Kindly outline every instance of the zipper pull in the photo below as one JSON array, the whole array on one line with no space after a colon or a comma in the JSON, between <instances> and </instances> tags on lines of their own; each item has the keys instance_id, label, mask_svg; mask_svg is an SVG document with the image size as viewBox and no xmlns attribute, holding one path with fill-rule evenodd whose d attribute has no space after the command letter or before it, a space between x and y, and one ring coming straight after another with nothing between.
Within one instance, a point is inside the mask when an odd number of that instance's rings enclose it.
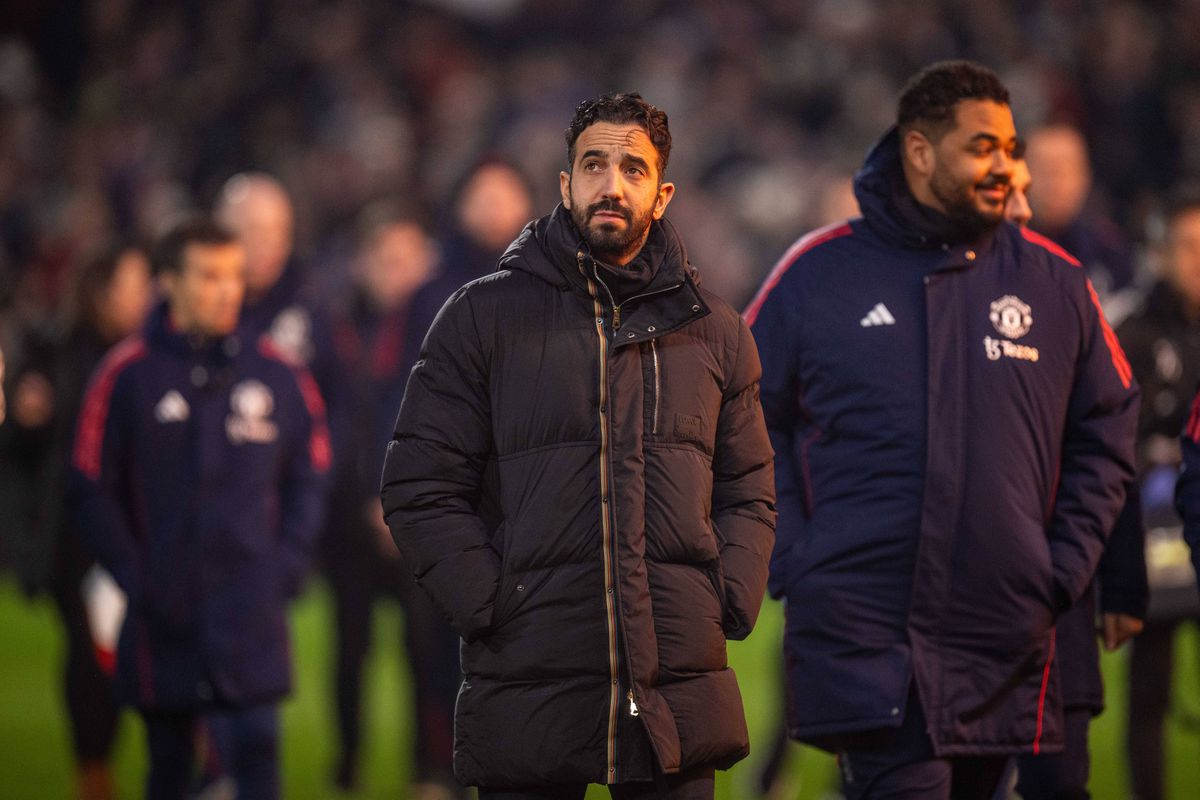
<instances>
[{"instance_id":1,"label":"zipper pull","mask_svg":"<svg viewBox=\"0 0 1200 800\"><path fill-rule=\"evenodd\" d=\"M639 714L639 710L634 698L633 690L629 690L627 696L629 700L630 706L629 712L631 717L637 717Z\"/></svg>"},{"instance_id":2,"label":"zipper pull","mask_svg":"<svg viewBox=\"0 0 1200 800\"><path fill-rule=\"evenodd\" d=\"M621 312L621 305L613 305L613 328L614 332L620 328Z\"/></svg>"}]
</instances>

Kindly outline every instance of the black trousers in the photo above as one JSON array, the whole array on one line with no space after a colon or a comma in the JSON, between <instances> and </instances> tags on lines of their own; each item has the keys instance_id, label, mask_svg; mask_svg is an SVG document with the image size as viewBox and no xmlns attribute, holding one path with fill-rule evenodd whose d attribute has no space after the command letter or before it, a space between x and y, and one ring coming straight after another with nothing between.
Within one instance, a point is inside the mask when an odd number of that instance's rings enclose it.
<instances>
[{"instance_id":1,"label":"black trousers","mask_svg":"<svg viewBox=\"0 0 1200 800\"><path fill-rule=\"evenodd\" d=\"M236 781L238 797L272 800L279 797L278 738L278 712L275 703L242 709L217 709L203 712L144 713L149 748L150 764L146 796L148 800L185 800L192 788L196 763L197 737L206 736L217 758L219 772L230 776Z\"/></svg>"},{"instance_id":2,"label":"black trousers","mask_svg":"<svg viewBox=\"0 0 1200 800\"><path fill-rule=\"evenodd\" d=\"M118 715L111 678L102 670L97 660L81 589L82 580L94 562L85 552L75 536L67 535L57 544L55 571L52 592L66 635L66 653L63 676L66 705L71 727L72 746L77 762L108 761L115 739Z\"/></svg>"},{"instance_id":3,"label":"black trousers","mask_svg":"<svg viewBox=\"0 0 1200 800\"><path fill-rule=\"evenodd\" d=\"M661 777L658 781L615 784L608 787L612 800L713 800L715 787L713 770L693 770L681 774ZM574 785L542 787L526 789L496 790L480 787L478 800L583 800L588 787L587 783Z\"/></svg>"},{"instance_id":4,"label":"black trousers","mask_svg":"<svg viewBox=\"0 0 1200 800\"><path fill-rule=\"evenodd\" d=\"M1087 800L1090 796L1087 789L1090 767L1090 759L1088 745L1088 734L1092 713L1090 708L1070 708L1065 710L1064 719L1065 745L1062 753L1038 755L1023 755L1018 758L1018 772L1017 792L1025 800Z\"/></svg>"},{"instance_id":5,"label":"black trousers","mask_svg":"<svg viewBox=\"0 0 1200 800\"><path fill-rule=\"evenodd\" d=\"M1133 640L1128 672L1128 720L1126 730L1126 745L1129 758L1133 793L1140 800L1159 800L1164 797L1164 723L1170 707L1175 637L1181 621L1146 622L1144 630Z\"/></svg>"},{"instance_id":6,"label":"black trousers","mask_svg":"<svg viewBox=\"0 0 1200 800\"><path fill-rule=\"evenodd\" d=\"M340 749L337 782L347 788L356 784L362 727L362 684L364 665L372 643L372 613L377 601L389 596L397 598L403 607L405 647L413 681L412 707L415 711L414 759L415 781L452 781L453 731L454 709L461 680L459 661L459 638L445 622L399 560L384 559L372 543L360 538L346 542L340 553L325 553L325 570L334 596L336 627L336 703Z\"/></svg>"},{"instance_id":7,"label":"black trousers","mask_svg":"<svg viewBox=\"0 0 1200 800\"><path fill-rule=\"evenodd\" d=\"M909 694L904 720L900 728L880 735L877 745L844 751L838 754L846 800L991 800L1010 760L1008 756L951 757L941 758L935 756L920 703L914 689Z\"/></svg>"}]
</instances>

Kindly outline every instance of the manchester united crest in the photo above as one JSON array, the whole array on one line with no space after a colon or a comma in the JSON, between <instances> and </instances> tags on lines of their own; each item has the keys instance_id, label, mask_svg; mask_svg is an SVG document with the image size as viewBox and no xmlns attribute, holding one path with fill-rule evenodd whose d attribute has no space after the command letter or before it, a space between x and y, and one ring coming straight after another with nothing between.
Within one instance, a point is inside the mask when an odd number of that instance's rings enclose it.
<instances>
[{"instance_id":1,"label":"manchester united crest","mask_svg":"<svg viewBox=\"0 0 1200 800\"><path fill-rule=\"evenodd\" d=\"M230 398L230 408L231 412L226 421L227 435L232 443L241 444L249 442L256 443L267 443L275 440L278 433L277 426L269 419L274 407L274 401L271 389L261 382L252 379L241 382L233 387Z\"/></svg>"},{"instance_id":2,"label":"manchester united crest","mask_svg":"<svg viewBox=\"0 0 1200 800\"><path fill-rule=\"evenodd\" d=\"M1017 339L1027 334L1031 328L1033 322L1030 306L1013 295L1005 295L991 303L989 317L996 330L1002 335L1011 339Z\"/></svg>"}]
</instances>

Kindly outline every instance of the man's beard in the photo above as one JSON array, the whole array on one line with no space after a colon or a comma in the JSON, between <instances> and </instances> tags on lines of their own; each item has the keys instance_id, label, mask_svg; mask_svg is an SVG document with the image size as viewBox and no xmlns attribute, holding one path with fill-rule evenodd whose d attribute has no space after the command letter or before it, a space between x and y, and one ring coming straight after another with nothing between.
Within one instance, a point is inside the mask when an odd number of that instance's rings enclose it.
<instances>
[{"instance_id":1,"label":"man's beard","mask_svg":"<svg viewBox=\"0 0 1200 800\"><path fill-rule=\"evenodd\" d=\"M635 219L631 210L612 200L601 200L585 208L573 203L571 218L594 256L605 262L616 262L625 260L640 250L652 221L652 210ZM588 226L594 214L601 211L617 212L624 218L626 225L624 229L613 229L610 225Z\"/></svg>"},{"instance_id":2,"label":"man's beard","mask_svg":"<svg viewBox=\"0 0 1200 800\"><path fill-rule=\"evenodd\" d=\"M976 204L971 190L1001 186L1008 187L1007 179L990 177L975 185L956 182L953 176L938 168L931 177L930 190L942 205L945 214L958 229L973 236L982 234L995 228L1004 220L1004 204L1002 203L993 211L982 210Z\"/></svg>"}]
</instances>

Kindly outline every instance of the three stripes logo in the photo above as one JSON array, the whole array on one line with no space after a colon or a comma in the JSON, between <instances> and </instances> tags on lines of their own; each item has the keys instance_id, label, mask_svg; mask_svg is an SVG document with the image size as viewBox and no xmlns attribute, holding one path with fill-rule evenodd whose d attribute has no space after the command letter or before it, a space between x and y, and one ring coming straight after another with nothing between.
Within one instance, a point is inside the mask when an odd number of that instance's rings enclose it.
<instances>
[{"instance_id":1,"label":"three stripes logo","mask_svg":"<svg viewBox=\"0 0 1200 800\"><path fill-rule=\"evenodd\" d=\"M881 302L876 304L860 322L861 327L870 327L896 324L896 320L884 304Z\"/></svg>"}]
</instances>

